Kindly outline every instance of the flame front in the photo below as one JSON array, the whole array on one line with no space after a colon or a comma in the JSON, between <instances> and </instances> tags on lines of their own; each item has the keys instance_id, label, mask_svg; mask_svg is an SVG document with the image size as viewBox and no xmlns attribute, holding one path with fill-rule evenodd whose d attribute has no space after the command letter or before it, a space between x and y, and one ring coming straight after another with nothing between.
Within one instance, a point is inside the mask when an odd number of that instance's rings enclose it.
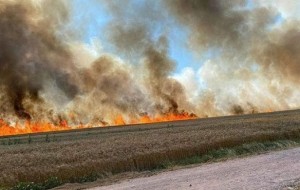
<instances>
[{"instance_id":1,"label":"flame front","mask_svg":"<svg viewBox=\"0 0 300 190\"><path fill-rule=\"evenodd\" d=\"M65 120L60 121L56 124L49 122L41 122L43 121L33 122L28 120L22 123L18 122L14 124L11 124L3 119L0 119L0 136L17 135L22 134L39 133L41 132L60 131L76 129L80 129L96 127L117 126L121 126L129 124L136 124L155 123L160 122L173 121L193 119L197 118L197 116L193 114L190 114L186 112L180 113L169 113L162 115L151 117L147 115L143 115L136 119L131 118L127 119L122 115L117 116L113 119L112 123L101 122L96 124L95 123L91 124L87 124L71 125Z\"/></svg>"},{"instance_id":2,"label":"flame front","mask_svg":"<svg viewBox=\"0 0 300 190\"><path fill-rule=\"evenodd\" d=\"M2 119L0 119L0 136L13 135L35 133L44 132L55 131L59 131L68 130L76 128L78 129L83 128L87 128L88 126L79 125L74 127L67 125L69 124L65 121L60 122L59 124L55 124L48 122L32 122L28 120L23 123L24 124L17 123L13 125L11 125L7 122Z\"/></svg>"}]
</instances>

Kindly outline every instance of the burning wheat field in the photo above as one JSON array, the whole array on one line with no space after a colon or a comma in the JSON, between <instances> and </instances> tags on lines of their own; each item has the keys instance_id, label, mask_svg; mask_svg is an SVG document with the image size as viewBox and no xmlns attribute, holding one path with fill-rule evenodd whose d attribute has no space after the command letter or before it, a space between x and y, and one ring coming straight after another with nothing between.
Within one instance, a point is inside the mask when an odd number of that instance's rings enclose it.
<instances>
[{"instance_id":1,"label":"burning wheat field","mask_svg":"<svg viewBox=\"0 0 300 190\"><path fill-rule=\"evenodd\" d=\"M261 1L243 0L222 1L214 0L161 0L157 1L135 0L30 0L23 1L13 0L0 0L0 144L0 161L9 165L0 164L0 187L11 187L21 182L32 182L41 183L53 176L62 182L80 181L81 177L93 174L98 177L107 174L157 168L161 162L174 161L197 155L201 155L215 149L233 147L248 143L282 140L296 140L299 136L300 80L300 29L299 2L288 0ZM53 145L53 153L60 155L58 148L67 152L69 156L57 158L56 165L48 161L48 156L54 159L55 155L49 155L40 149L50 150ZM72 147L86 145L91 142L100 152L91 148L95 153L78 151L78 155L71 151ZM43 162L41 168L32 168L28 152L35 154L34 158ZM84 136L93 135L89 142ZM111 146L109 142L113 142L113 149L105 149ZM52 164L53 170L44 169ZM295 110L297 111L277 112L284 110ZM123 151L128 152L128 157L124 156ZM121 134L131 133L128 137ZM118 140L118 136L125 141Z\"/></svg>"},{"instance_id":2,"label":"burning wheat field","mask_svg":"<svg viewBox=\"0 0 300 190\"><path fill-rule=\"evenodd\" d=\"M230 2L208 1L158 1L160 2L90 0L89 4L106 13L102 16L85 13L92 10L88 5L80 6L73 2L65 0L30 0L26 1L2 0L0 16L1 37L0 72L0 114L1 136L8 135L100 126L153 122L259 112L265 112L295 108L299 108L299 46L297 42L300 35L297 18L284 17L286 12L264 2L251 8L248 1L239 0ZM192 54L190 58L184 55L172 55L176 52ZM103 19L102 24L97 28L97 19ZM181 59L197 63L179 63ZM184 43L181 38L187 38ZM178 70L175 66L183 68Z\"/></svg>"}]
</instances>

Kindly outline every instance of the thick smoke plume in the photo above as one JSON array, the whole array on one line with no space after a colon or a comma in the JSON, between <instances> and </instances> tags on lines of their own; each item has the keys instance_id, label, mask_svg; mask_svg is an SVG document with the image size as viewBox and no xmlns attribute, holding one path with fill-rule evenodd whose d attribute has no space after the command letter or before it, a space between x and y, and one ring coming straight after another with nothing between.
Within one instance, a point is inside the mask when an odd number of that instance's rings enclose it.
<instances>
[{"instance_id":1,"label":"thick smoke plume","mask_svg":"<svg viewBox=\"0 0 300 190\"><path fill-rule=\"evenodd\" d=\"M165 4L170 12L174 15L177 21L183 25L190 27L190 48L203 54L205 51L210 50L219 52L218 56L206 62L200 70L200 75L208 88L203 89L200 95L199 105L199 109L204 110L203 115L215 115L226 114L229 112L236 114L251 113L261 111L270 111L284 109L288 109L299 106L299 101L294 99L298 93L300 75L299 74L300 64L298 55L300 50L297 42L299 39L299 32L298 21L286 21L280 28L272 27L276 21L276 17L280 14L274 7L268 6L259 6L251 8L246 7L247 1L242 0L230 1L206 0L201 1L167 0Z\"/></svg>"},{"instance_id":2,"label":"thick smoke plume","mask_svg":"<svg viewBox=\"0 0 300 190\"><path fill-rule=\"evenodd\" d=\"M78 89L71 75L74 70L72 63L72 59L70 54L61 40L57 38L55 34L56 30L59 25L52 16L59 14L59 18L64 18L67 12L63 9L64 5L55 1L48 8L53 11L58 10L63 12L56 12L51 15L51 13L43 18L40 18L40 10L32 3L26 2L1 1L0 22L0 44L1 48L0 55L0 83L4 94L8 97L5 101L9 101L11 107L13 108L16 115L21 118L30 119L31 117L27 110L25 110L24 105L25 99L38 103L41 101L40 93L44 87L45 82L52 79L58 87L64 92L67 97L72 98L78 93ZM47 7L47 4L42 5Z\"/></svg>"},{"instance_id":3,"label":"thick smoke plume","mask_svg":"<svg viewBox=\"0 0 300 190\"><path fill-rule=\"evenodd\" d=\"M192 110L192 106L188 102L183 86L175 80L170 78L170 74L176 68L176 64L168 55L169 50L168 39L166 36L166 31L156 39L151 38L156 23L161 22L161 19L165 17L152 3L146 2L142 5L140 5L138 10L134 9L129 2L113 1L105 1L106 4L110 12L113 15L113 19L108 27L109 35L110 40L118 52L126 54L136 54L143 58L142 64L143 70L145 76L141 82L148 87L151 99L153 101L158 112L165 113L169 112L176 113L180 111L179 108ZM128 8L133 10L129 15Z\"/></svg>"},{"instance_id":4,"label":"thick smoke plume","mask_svg":"<svg viewBox=\"0 0 300 190\"><path fill-rule=\"evenodd\" d=\"M66 119L74 123L87 122L106 122L103 120L111 120L119 114L134 118L142 114L152 115L179 112L177 101L184 96L184 91L180 84L174 80L169 78L170 73L176 64L167 56L167 40L163 37L156 43L147 36L148 28L142 22L136 27L130 24L125 28L121 28L122 21L113 23L109 26L111 39L120 51L125 51L129 46L133 52L138 48L144 60L140 70L147 73L145 77L137 76L141 79L134 79L135 75L132 68L114 56L108 54L100 56L91 63L84 63L76 64L76 55L74 55L68 42L62 33L69 18L68 5L65 1L41 1L23 2L15 1L1 2L0 23L2 49L0 57L1 71L1 89L3 89L1 99L3 117L14 114L21 119L45 119L54 122ZM118 15L119 11L111 9L113 14Z\"/></svg>"},{"instance_id":5,"label":"thick smoke plume","mask_svg":"<svg viewBox=\"0 0 300 190\"><path fill-rule=\"evenodd\" d=\"M137 4L129 0L97 1L109 11L110 20L104 31L98 31L109 41L112 51L108 53L102 52L92 55L89 49L74 39L76 31L69 28L68 24L71 18L71 5L63 0L32 0L28 1L0 0L0 117L15 120L23 119L30 120L47 120L55 123L65 119L75 124L82 123L111 121L119 115L131 118L137 118L142 115L154 116L170 113L177 114L184 110L202 116L213 116L231 114L241 114L294 108L299 107L300 103L298 99L300 83L300 44L295 42L300 40L299 20L286 21L275 28L274 19L280 13L272 6L255 6L248 9L245 0L224 1L214 0L177 0L145 1ZM176 77L172 76L177 64L169 55L170 28L164 27L157 29L157 25L163 26L175 24L188 29L189 37L188 47L198 58L213 51L215 55L200 66L198 72L190 71ZM197 86L196 78L200 78L202 83Z\"/></svg>"}]
</instances>

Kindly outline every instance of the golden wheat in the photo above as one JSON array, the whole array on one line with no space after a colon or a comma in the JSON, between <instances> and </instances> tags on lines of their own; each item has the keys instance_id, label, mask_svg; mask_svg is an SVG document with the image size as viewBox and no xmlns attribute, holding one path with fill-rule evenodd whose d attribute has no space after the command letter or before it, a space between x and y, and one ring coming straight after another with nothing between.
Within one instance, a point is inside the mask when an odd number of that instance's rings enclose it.
<instances>
[{"instance_id":1,"label":"golden wheat","mask_svg":"<svg viewBox=\"0 0 300 190\"><path fill-rule=\"evenodd\" d=\"M123 127L92 129L81 131L58 133L51 133L28 136L21 136L0 138L0 186L12 186L22 181L40 182L52 177L57 177L62 180L67 181L76 181L77 178L95 173L99 175L104 175L130 171L148 170L159 167L162 163L178 160L197 155L202 155L213 149L236 146L246 143L298 138L300 137L300 111L291 111L274 113L204 119L145 125L139 125Z\"/></svg>"}]
</instances>

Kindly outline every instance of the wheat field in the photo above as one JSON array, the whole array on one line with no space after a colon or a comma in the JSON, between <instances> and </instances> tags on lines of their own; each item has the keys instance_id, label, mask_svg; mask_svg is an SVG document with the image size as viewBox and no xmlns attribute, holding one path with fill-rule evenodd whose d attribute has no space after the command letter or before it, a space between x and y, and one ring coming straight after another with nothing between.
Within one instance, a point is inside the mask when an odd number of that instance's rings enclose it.
<instances>
[{"instance_id":1,"label":"wheat field","mask_svg":"<svg viewBox=\"0 0 300 190\"><path fill-rule=\"evenodd\" d=\"M25 135L5 137L0 138L0 187L11 187L16 185L21 182L32 182L39 183L54 177L63 182L73 182L84 181L84 177L96 176L96 178L112 175L124 172L150 170L162 167L163 163L179 160L198 155L204 154L211 150L216 150L222 148L226 148L254 142L260 142L300 138L300 110L293 110L291 111L279 112L260 114L199 119L184 121L116 127L100 128L70 131L55 133L45 133L33 135Z\"/></svg>"}]
</instances>

